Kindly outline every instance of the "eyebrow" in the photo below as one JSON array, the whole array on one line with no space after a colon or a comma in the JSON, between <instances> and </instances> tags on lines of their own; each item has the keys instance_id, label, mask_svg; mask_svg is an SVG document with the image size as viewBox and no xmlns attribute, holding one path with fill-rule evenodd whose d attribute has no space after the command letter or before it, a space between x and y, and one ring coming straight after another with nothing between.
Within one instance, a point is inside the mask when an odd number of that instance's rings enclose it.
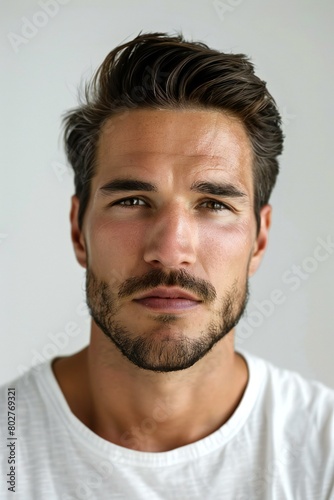
<instances>
[{"instance_id":1,"label":"eyebrow","mask_svg":"<svg viewBox=\"0 0 334 500\"><path fill-rule=\"evenodd\" d=\"M158 192L158 189L156 185L152 183L134 179L125 179L119 178L113 180L102 186L99 190L102 194L107 195L111 193L116 193L128 191L139 191ZM207 182L199 181L192 184L190 189L195 192L212 195L223 197L244 198L248 196L243 192L230 183L214 182Z\"/></svg>"},{"instance_id":2,"label":"eyebrow","mask_svg":"<svg viewBox=\"0 0 334 500\"><path fill-rule=\"evenodd\" d=\"M115 179L109 182L103 186L99 189L103 194L108 194L117 192L128 191L152 191L157 192L158 190L157 186L151 183L143 181L132 179L124 179L118 178L120 179Z\"/></svg>"},{"instance_id":3,"label":"eyebrow","mask_svg":"<svg viewBox=\"0 0 334 500\"><path fill-rule=\"evenodd\" d=\"M192 183L191 190L201 193L208 194L225 197L242 198L247 197L246 193L243 192L237 188L233 185L228 183L214 182L204 182L198 181L200 182Z\"/></svg>"}]
</instances>

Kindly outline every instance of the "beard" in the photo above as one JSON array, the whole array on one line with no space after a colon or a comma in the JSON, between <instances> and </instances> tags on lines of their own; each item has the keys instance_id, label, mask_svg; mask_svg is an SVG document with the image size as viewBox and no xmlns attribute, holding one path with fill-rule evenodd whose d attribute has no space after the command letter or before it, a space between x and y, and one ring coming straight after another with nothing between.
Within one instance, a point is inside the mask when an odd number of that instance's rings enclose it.
<instances>
[{"instance_id":1,"label":"beard","mask_svg":"<svg viewBox=\"0 0 334 500\"><path fill-rule=\"evenodd\" d=\"M156 372L167 372L183 370L192 366L202 358L222 339L236 326L245 311L249 295L248 281L246 277L243 287L238 288L236 281L226 293L207 328L196 339L190 338L184 334L181 328L176 332L174 327L170 334L169 330L181 319L178 315L168 313L154 315L154 320L157 324L157 328L139 335L129 330L117 319L117 315L120 310L119 299L160 286L176 286L195 293L204 304L213 303L216 299L216 292L213 286L207 281L192 277L185 269L173 270L168 274L160 270L154 269L140 277L132 277L124 281L117 292L113 291L108 283L97 278L93 272L88 267L86 275L86 288L87 304L91 315L95 322L106 336L130 362L140 368ZM163 326L166 331L164 335L154 334Z\"/></svg>"}]
</instances>

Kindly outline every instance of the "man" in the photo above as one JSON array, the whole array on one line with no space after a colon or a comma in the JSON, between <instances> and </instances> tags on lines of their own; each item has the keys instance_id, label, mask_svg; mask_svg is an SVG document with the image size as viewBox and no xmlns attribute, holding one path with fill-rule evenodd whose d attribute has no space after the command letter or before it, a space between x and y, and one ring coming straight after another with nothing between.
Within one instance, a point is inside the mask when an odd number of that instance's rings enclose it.
<instances>
[{"instance_id":1,"label":"man","mask_svg":"<svg viewBox=\"0 0 334 500\"><path fill-rule=\"evenodd\" d=\"M20 499L48 499L96 498L101 499L334 499L333 391L249 354L234 352L234 329L244 311L248 295L248 278L255 273L266 249L271 218L270 195L276 179L283 139L276 104L246 56L220 53L204 45L157 33L141 35L110 52L86 92L87 102L65 116L65 141L67 154L76 176L71 212L71 234L77 260L86 270L87 303L92 317L90 345L75 355L55 359L9 385L17 393L18 436L17 475L13 480ZM1 492L1 498L9 498L10 476ZM3 465L2 481L8 471L7 453Z\"/></svg>"}]
</instances>

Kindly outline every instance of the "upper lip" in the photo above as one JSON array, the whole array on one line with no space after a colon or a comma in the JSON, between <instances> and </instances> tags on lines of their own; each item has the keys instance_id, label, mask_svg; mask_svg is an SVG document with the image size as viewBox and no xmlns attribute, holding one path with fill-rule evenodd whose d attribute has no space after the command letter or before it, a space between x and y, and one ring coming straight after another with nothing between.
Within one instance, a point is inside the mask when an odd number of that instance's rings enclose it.
<instances>
[{"instance_id":1,"label":"upper lip","mask_svg":"<svg viewBox=\"0 0 334 500\"><path fill-rule=\"evenodd\" d=\"M191 300L196 301L201 301L199 298L187 292L182 289L173 287L173 288L169 287L169 288L158 287L151 290L136 297L134 300L139 300L144 298L153 297L166 298L175 299L179 298Z\"/></svg>"}]
</instances>

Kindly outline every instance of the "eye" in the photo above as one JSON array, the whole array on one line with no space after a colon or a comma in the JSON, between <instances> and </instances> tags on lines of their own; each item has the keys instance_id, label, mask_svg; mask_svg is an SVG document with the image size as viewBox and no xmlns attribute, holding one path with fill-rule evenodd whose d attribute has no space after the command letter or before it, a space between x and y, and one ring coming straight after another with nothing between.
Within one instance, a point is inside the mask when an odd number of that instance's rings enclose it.
<instances>
[{"instance_id":1,"label":"eye","mask_svg":"<svg viewBox=\"0 0 334 500\"><path fill-rule=\"evenodd\" d=\"M146 205L145 201L139 198L135 197L129 197L117 201L112 204L113 205L118 205L122 206L127 207L141 206Z\"/></svg>"},{"instance_id":2,"label":"eye","mask_svg":"<svg viewBox=\"0 0 334 500\"><path fill-rule=\"evenodd\" d=\"M222 202L221 202L214 200L207 200L200 205L204 206L202 205L206 205L208 206L203 208L208 208L209 210L214 212L218 212L226 210L230 210L230 209L227 205Z\"/></svg>"}]
</instances>

